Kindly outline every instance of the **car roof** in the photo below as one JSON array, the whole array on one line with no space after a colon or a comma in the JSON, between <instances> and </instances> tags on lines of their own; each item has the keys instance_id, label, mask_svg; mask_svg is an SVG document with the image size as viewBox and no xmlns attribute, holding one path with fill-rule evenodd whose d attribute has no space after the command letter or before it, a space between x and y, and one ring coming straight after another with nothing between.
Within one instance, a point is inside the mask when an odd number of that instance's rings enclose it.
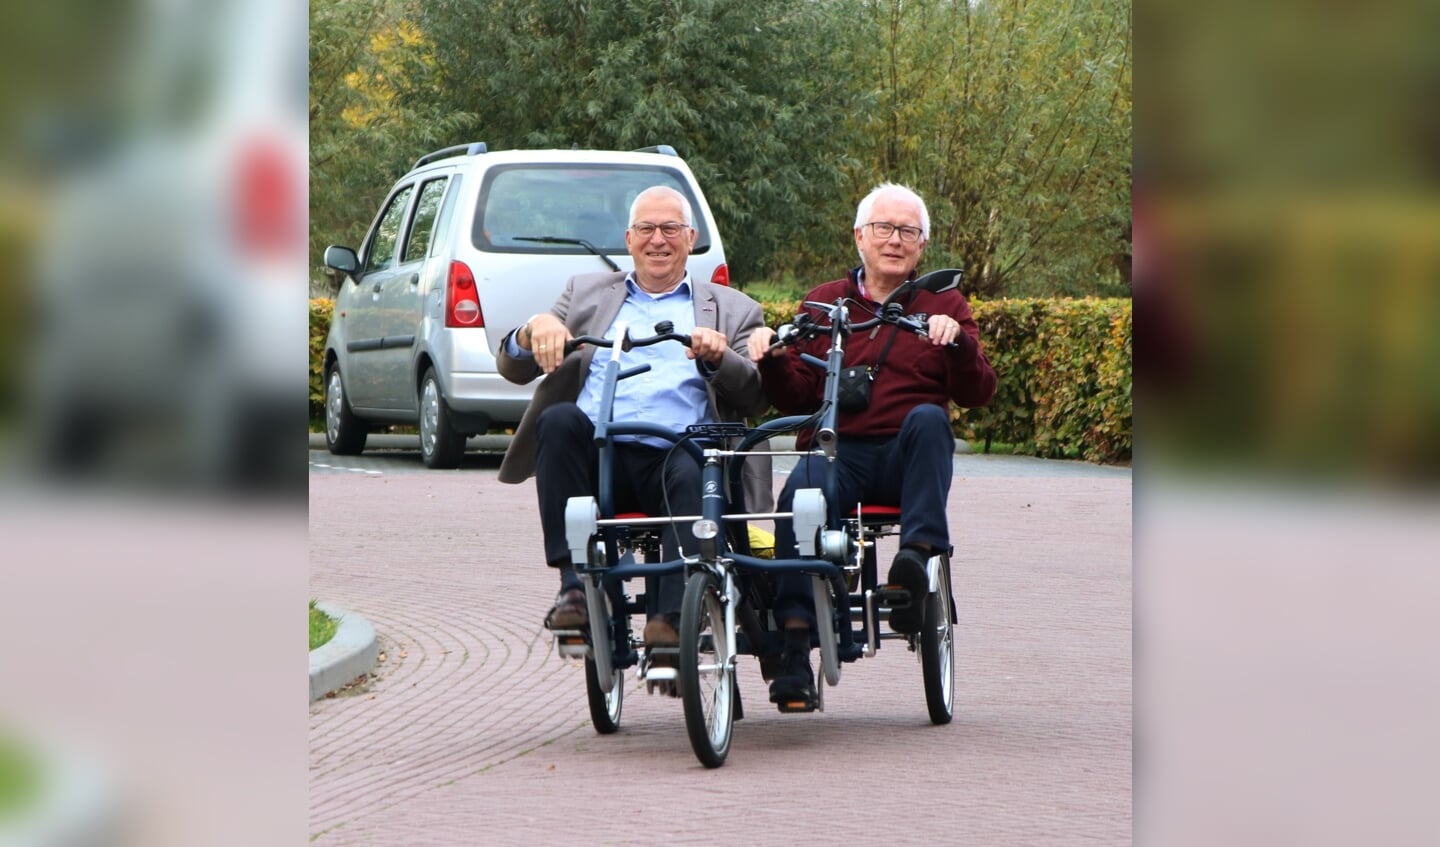
<instances>
[{"instance_id":1,"label":"car roof","mask_svg":"<svg viewBox=\"0 0 1440 847\"><path fill-rule=\"evenodd\" d=\"M511 150L499 150L469 155L459 152L453 156L433 161L411 170L410 174L423 172L441 167L489 167L494 165L540 163L564 163L585 164L590 163L663 165L688 169L680 156L650 152L570 149L515 149Z\"/></svg>"}]
</instances>

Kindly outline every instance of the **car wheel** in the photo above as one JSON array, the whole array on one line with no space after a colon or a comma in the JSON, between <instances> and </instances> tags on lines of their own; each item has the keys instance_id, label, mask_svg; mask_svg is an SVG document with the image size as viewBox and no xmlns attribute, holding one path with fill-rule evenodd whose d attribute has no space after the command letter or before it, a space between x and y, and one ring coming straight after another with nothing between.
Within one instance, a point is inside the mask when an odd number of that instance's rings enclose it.
<instances>
[{"instance_id":1,"label":"car wheel","mask_svg":"<svg viewBox=\"0 0 1440 847\"><path fill-rule=\"evenodd\" d=\"M326 441L329 452L338 455L358 455L363 451L368 433L366 426L355 416L345 395L339 367L335 365L331 367L327 376L325 393Z\"/></svg>"},{"instance_id":2,"label":"car wheel","mask_svg":"<svg viewBox=\"0 0 1440 847\"><path fill-rule=\"evenodd\" d=\"M422 458L426 466L433 469L449 469L457 467L463 455L465 446L465 434L454 431L450 422L448 408L433 369L428 367L422 380L420 396L420 438Z\"/></svg>"}]
</instances>

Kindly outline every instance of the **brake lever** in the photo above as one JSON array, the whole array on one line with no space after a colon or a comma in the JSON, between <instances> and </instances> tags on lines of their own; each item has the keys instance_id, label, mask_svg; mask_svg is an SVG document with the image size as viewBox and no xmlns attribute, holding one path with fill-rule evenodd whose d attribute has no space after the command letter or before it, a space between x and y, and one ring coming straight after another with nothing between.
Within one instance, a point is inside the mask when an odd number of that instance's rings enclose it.
<instances>
[{"instance_id":1,"label":"brake lever","mask_svg":"<svg viewBox=\"0 0 1440 847\"><path fill-rule=\"evenodd\" d=\"M767 348L768 352L797 343L815 332L817 325L813 318L802 312L796 316L793 322L782 325L776 329L776 340Z\"/></svg>"},{"instance_id":2,"label":"brake lever","mask_svg":"<svg viewBox=\"0 0 1440 847\"><path fill-rule=\"evenodd\" d=\"M924 339L929 339L927 316L918 315L905 315L901 306L897 303L885 304L882 311L883 319L907 330ZM944 346L948 349L956 349L963 346L956 341L949 341Z\"/></svg>"},{"instance_id":3,"label":"brake lever","mask_svg":"<svg viewBox=\"0 0 1440 847\"><path fill-rule=\"evenodd\" d=\"M776 328L776 339L767 347L767 353L793 344L798 338L799 333L795 326L787 323Z\"/></svg>"}]
</instances>

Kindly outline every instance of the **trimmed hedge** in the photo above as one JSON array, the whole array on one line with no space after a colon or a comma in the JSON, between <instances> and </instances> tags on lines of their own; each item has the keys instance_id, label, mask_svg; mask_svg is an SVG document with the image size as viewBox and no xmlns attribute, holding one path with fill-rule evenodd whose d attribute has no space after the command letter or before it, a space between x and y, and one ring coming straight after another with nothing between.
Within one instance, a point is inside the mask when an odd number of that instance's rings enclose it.
<instances>
[{"instance_id":1,"label":"trimmed hedge","mask_svg":"<svg viewBox=\"0 0 1440 847\"><path fill-rule=\"evenodd\" d=\"M1039 299L978 301L972 303L986 355L998 374L999 386L991 405L978 409L952 410L958 435L987 449L995 442L1010 444L1016 453L1051 458L1077 458L1098 462L1121 462L1132 458L1132 311L1129 299L1090 299L1064 300ZM313 420L323 420L323 379L320 370L324 342L333 308L333 300L310 300L310 412ZM763 302L766 324L776 326L793 318L799 303Z\"/></svg>"},{"instance_id":2,"label":"trimmed hedge","mask_svg":"<svg viewBox=\"0 0 1440 847\"><path fill-rule=\"evenodd\" d=\"M1036 299L985 301L972 303L986 355L998 374L997 395L988 407L959 411L957 431L970 441L1010 443L1016 453L1052 458L1077 458L1099 462L1129 461L1132 448L1132 311L1129 299L1040 300Z\"/></svg>"},{"instance_id":3,"label":"trimmed hedge","mask_svg":"<svg viewBox=\"0 0 1440 847\"><path fill-rule=\"evenodd\" d=\"M324 377L322 370L324 349L333 313L334 303L333 299L322 298L309 300L309 411L311 421L324 421Z\"/></svg>"}]
</instances>

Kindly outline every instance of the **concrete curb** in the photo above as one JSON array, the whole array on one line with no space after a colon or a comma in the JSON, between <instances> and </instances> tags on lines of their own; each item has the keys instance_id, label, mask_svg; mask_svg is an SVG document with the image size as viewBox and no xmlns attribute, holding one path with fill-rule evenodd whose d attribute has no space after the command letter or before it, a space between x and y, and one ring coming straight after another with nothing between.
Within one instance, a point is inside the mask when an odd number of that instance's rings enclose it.
<instances>
[{"instance_id":1,"label":"concrete curb","mask_svg":"<svg viewBox=\"0 0 1440 847\"><path fill-rule=\"evenodd\" d=\"M350 683L373 668L378 656L378 646L373 626L362 616L322 603L317 603L315 607L340 623L333 639L309 653L309 677L310 703L318 700Z\"/></svg>"}]
</instances>

